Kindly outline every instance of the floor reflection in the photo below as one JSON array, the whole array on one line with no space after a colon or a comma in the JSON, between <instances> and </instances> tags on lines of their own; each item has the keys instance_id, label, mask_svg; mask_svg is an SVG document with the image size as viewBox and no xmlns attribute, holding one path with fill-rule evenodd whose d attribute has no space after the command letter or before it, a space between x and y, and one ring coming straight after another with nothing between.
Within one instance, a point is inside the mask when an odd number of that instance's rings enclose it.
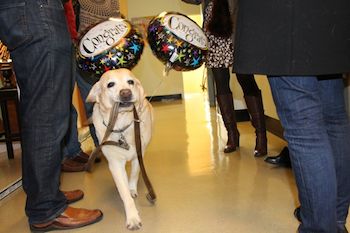
<instances>
[{"instance_id":1,"label":"floor reflection","mask_svg":"<svg viewBox=\"0 0 350 233\"><path fill-rule=\"evenodd\" d=\"M145 153L145 164L147 172L158 198L155 205L150 205L145 197L147 191L141 177L139 184L139 196L135 201L143 222L142 233L230 233L234 232L245 233L283 233L296 231L298 223L293 216L293 211L298 202L294 179L290 169L282 168L275 168L265 163L262 158L254 158L253 151L255 140L255 134L250 122L238 122L238 128L241 134L239 150L229 154L223 154L223 148L227 139L226 131L220 118L216 113L216 109L209 106L205 96L201 94L187 96L182 100L167 102L154 102L155 122L154 133L150 144ZM125 227L125 215L123 205L109 171L107 161L103 158L101 163L95 165L92 173L62 173L62 190L82 189L85 193L84 199L73 206L88 208L100 208L104 214L104 219L99 223L83 228L74 231L88 233L104 232L108 233L117 232L123 233L129 232ZM24 213L25 195L21 188L0 202L0 218L1 232L16 232L20 233L29 232L27 221ZM285 145L284 141L269 133L268 138L268 146L269 154L277 154ZM92 148L92 138L82 136L83 147L87 150ZM60 231L69 233L73 231ZM84 130L80 134L85 135Z\"/></svg>"}]
</instances>

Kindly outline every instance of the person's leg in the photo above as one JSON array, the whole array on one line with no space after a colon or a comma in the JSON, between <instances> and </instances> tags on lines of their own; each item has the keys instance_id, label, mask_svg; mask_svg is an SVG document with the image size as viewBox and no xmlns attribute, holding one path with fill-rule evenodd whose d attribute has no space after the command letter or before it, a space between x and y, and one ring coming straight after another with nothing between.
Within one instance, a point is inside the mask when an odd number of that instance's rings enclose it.
<instances>
[{"instance_id":1,"label":"person's leg","mask_svg":"<svg viewBox=\"0 0 350 233\"><path fill-rule=\"evenodd\" d=\"M226 146L224 150L225 153L229 153L235 151L239 144L239 133L237 127L236 119L234 109L234 105L233 100L232 93L230 89L230 74L228 68L212 68L213 75L215 83L217 94L216 96L225 127L227 131L228 139Z\"/></svg>"},{"instance_id":2,"label":"person's leg","mask_svg":"<svg viewBox=\"0 0 350 233\"><path fill-rule=\"evenodd\" d=\"M65 158L71 159L75 157L80 151L81 153L81 144L78 139L78 129L77 124L78 114L73 103L71 103L70 108L70 116L69 129L66 136L65 135L64 143L63 154ZM71 102L73 101L73 97L74 89L76 82L76 76L75 72L76 68L76 63L75 58L76 54L75 52L74 45L71 46L73 46L72 53L72 72L71 97Z\"/></svg>"},{"instance_id":3,"label":"person's leg","mask_svg":"<svg viewBox=\"0 0 350 233\"><path fill-rule=\"evenodd\" d=\"M265 118L262 98L260 90L255 82L254 75L248 74L236 74L237 79L241 86L244 94L244 98L247 105L247 108L250 115L252 124L255 129L256 137L256 144L254 152L254 155L257 157L263 156L267 154L267 142L266 131Z\"/></svg>"},{"instance_id":4,"label":"person's leg","mask_svg":"<svg viewBox=\"0 0 350 233\"><path fill-rule=\"evenodd\" d=\"M261 92L255 80L254 75L250 74L236 74L237 79L242 89L245 96L261 96Z\"/></svg>"},{"instance_id":5,"label":"person's leg","mask_svg":"<svg viewBox=\"0 0 350 233\"><path fill-rule=\"evenodd\" d=\"M76 78L77 84L81 95L82 101L83 99L86 115L86 117L89 118L92 116L93 108L93 103L90 103L86 102L86 99L92 87L92 85L84 80L82 76L80 74L78 70L76 70ZM93 139L95 146L97 147L99 144L96 134L95 129L92 123L90 124L89 125L90 133Z\"/></svg>"},{"instance_id":6,"label":"person's leg","mask_svg":"<svg viewBox=\"0 0 350 233\"><path fill-rule=\"evenodd\" d=\"M350 128L349 119L346 112L344 93L344 83L341 75L335 75L331 76L322 76L319 78L321 99L324 104L324 113L327 129L333 152L337 178L337 220L339 225L344 226L347 218L350 200L350 156L350 145L349 141L350 135ZM334 77L337 79L328 79ZM330 93L329 90L335 90Z\"/></svg>"},{"instance_id":7,"label":"person's leg","mask_svg":"<svg viewBox=\"0 0 350 233\"><path fill-rule=\"evenodd\" d=\"M81 172L86 170L85 163L88 161L89 155L82 151L81 147L81 143L79 141L78 131L77 124L77 112L73 104L71 104L70 117L70 122L68 131L64 139L64 144L63 153L64 157L62 163L61 170L64 172Z\"/></svg>"},{"instance_id":8,"label":"person's leg","mask_svg":"<svg viewBox=\"0 0 350 233\"><path fill-rule=\"evenodd\" d=\"M69 129L65 138L64 155L63 153L64 157L72 159L73 158L80 152L81 152L81 144L78 139L77 119L78 115L76 110L72 103L70 110L70 116Z\"/></svg>"},{"instance_id":9,"label":"person's leg","mask_svg":"<svg viewBox=\"0 0 350 233\"><path fill-rule=\"evenodd\" d=\"M324 106L321 98L319 82L316 77L269 77L270 84L277 111L284 130L284 136L288 143L292 166L294 172L299 194L299 200L301 205L301 209L300 213L302 222L299 227L299 232L304 233L317 232L332 233L336 233L336 173L334 163L333 152L328 134L324 114ZM328 94L340 91L330 88Z\"/></svg>"},{"instance_id":10,"label":"person's leg","mask_svg":"<svg viewBox=\"0 0 350 233\"><path fill-rule=\"evenodd\" d=\"M62 162L61 170L64 172L80 172L86 170L85 163L87 162L89 155L82 151L81 146L79 139L78 129L77 124L78 114L72 102L73 98L73 94L76 82L76 77L75 73L76 69L76 64L75 57L76 55L73 43L72 45L73 49L72 50L72 57L71 61L72 63L72 81L71 96L70 115L69 128L65 137L64 140L63 154L64 158Z\"/></svg>"},{"instance_id":11,"label":"person's leg","mask_svg":"<svg viewBox=\"0 0 350 233\"><path fill-rule=\"evenodd\" d=\"M22 156L22 165L23 187L27 195L26 208L26 213L31 224L40 223L54 219L64 211L67 207L65 195L59 190L60 176L60 168L62 157L62 140L68 128L70 99L71 77L71 43L64 16L62 4L60 0L44 1L33 1L7 0L0 3L5 7L0 7L0 21L1 27L0 32L1 38L9 46L14 63L17 81L20 89L20 108ZM10 24L9 28L5 27Z\"/></svg>"}]
</instances>

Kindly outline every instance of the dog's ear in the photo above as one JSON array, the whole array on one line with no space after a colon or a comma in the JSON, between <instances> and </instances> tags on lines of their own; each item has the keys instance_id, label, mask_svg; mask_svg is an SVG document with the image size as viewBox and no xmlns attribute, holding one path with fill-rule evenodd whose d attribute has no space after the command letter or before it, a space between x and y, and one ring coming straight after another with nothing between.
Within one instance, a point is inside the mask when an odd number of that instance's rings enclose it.
<instances>
[{"instance_id":1,"label":"dog's ear","mask_svg":"<svg viewBox=\"0 0 350 233\"><path fill-rule=\"evenodd\" d=\"M136 86L138 90L139 98L138 102L141 106L142 105L145 98L146 97L145 94L143 87L141 84L141 82L137 79L135 79ZM141 107L142 109L142 106Z\"/></svg>"},{"instance_id":2,"label":"dog's ear","mask_svg":"<svg viewBox=\"0 0 350 233\"><path fill-rule=\"evenodd\" d=\"M95 83L92 87L86 99L86 102L95 102L99 103L99 98L101 91L101 86L100 81L99 81Z\"/></svg>"}]
</instances>

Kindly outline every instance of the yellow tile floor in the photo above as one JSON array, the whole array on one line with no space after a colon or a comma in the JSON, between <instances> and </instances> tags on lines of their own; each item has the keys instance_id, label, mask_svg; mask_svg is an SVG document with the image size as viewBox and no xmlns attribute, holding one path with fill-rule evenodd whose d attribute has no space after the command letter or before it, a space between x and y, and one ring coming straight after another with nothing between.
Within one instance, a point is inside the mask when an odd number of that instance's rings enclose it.
<instances>
[{"instance_id":1,"label":"yellow tile floor","mask_svg":"<svg viewBox=\"0 0 350 233\"><path fill-rule=\"evenodd\" d=\"M146 189L141 178L139 184L139 196L136 200L136 204L142 218L143 228L137 232L144 233L285 233L296 232L299 223L293 217L293 210L298 204L296 187L291 170L286 168L276 168L265 163L262 158L254 158L253 151L255 140L254 130L248 121L237 124L241 135L239 151L225 155L222 151L226 138L226 132L215 108L210 108L205 97L201 94L186 95L184 100L178 101L153 103L155 114L155 126L152 141L146 152L145 163L147 171L158 197L156 205L150 205L145 197ZM78 189L84 190L85 195L84 199L74 204L75 207L94 208L100 208L104 214L103 220L96 224L78 229L60 232L103 233L120 233L129 232L125 227L125 217L123 205L111 176L105 159L100 163L95 165L92 173L62 173L62 190ZM26 217L24 213L25 197L24 190L20 189L7 198L0 202L0 233L22 233L29 232ZM268 138L269 155L277 155L285 145L284 141L269 133ZM83 141L83 148L91 148L91 139Z\"/></svg>"}]
</instances>

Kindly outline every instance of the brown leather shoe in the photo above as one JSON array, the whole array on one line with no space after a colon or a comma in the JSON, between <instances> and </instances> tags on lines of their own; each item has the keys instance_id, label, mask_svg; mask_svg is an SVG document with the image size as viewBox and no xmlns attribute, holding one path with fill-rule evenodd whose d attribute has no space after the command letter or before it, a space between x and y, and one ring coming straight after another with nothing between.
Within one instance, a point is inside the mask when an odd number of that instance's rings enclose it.
<instances>
[{"instance_id":1,"label":"brown leather shoe","mask_svg":"<svg viewBox=\"0 0 350 233\"><path fill-rule=\"evenodd\" d=\"M73 160L80 163L87 163L89 159L90 155L82 151L81 151L73 158L71 159ZM100 156L99 156L95 159L95 163L99 163L101 160Z\"/></svg>"},{"instance_id":2,"label":"brown leather shoe","mask_svg":"<svg viewBox=\"0 0 350 233\"><path fill-rule=\"evenodd\" d=\"M72 159L72 160L78 162L83 163L87 163L87 162L89 159L89 155L86 153L82 151L81 151L73 158Z\"/></svg>"},{"instance_id":3,"label":"brown leather shoe","mask_svg":"<svg viewBox=\"0 0 350 233\"><path fill-rule=\"evenodd\" d=\"M38 224L30 224L30 228L32 232L45 232L55 230L64 230L73 229L81 227L95 223L101 220L104 214L98 209L92 210L77 208L70 207L68 206L66 210L59 216L53 220L46 223Z\"/></svg>"},{"instance_id":4,"label":"brown leather shoe","mask_svg":"<svg viewBox=\"0 0 350 233\"><path fill-rule=\"evenodd\" d=\"M77 162L72 159L68 158L69 159L65 159L62 164L61 169L64 172L78 172L85 171L86 169L86 167L84 163Z\"/></svg>"},{"instance_id":5,"label":"brown leather shoe","mask_svg":"<svg viewBox=\"0 0 350 233\"><path fill-rule=\"evenodd\" d=\"M67 200L67 204L70 204L80 200L84 197L84 194L82 190L76 189L78 190L66 191L62 191L65 196Z\"/></svg>"}]
</instances>

